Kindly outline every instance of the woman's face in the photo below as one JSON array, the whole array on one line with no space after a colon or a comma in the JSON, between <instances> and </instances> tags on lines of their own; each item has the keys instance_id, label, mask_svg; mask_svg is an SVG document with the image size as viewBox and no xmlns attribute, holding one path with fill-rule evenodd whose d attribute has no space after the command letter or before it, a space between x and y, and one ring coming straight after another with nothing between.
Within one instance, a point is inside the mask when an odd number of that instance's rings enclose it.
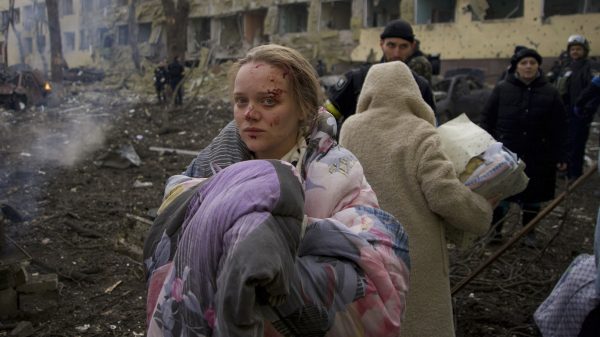
<instances>
[{"instance_id":1,"label":"woman's face","mask_svg":"<svg viewBox=\"0 0 600 337\"><path fill-rule=\"evenodd\" d=\"M244 65L239 69L234 82L233 96L234 104L234 118L243 141L258 159L280 159L296 144L301 118L300 110L289 90L289 80L285 71L279 68L263 62L252 62Z\"/></svg>"},{"instance_id":2,"label":"woman's face","mask_svg":"<svg viewBox=\"0 0 600 337\"><path fill-rule=\"evenodd\" d=\"M518 62L516 72L518 73L519 77L525 80L534 80L538 73L539 65L536 59L532 57L525 57Z\"/></svg>"}]
</instances>

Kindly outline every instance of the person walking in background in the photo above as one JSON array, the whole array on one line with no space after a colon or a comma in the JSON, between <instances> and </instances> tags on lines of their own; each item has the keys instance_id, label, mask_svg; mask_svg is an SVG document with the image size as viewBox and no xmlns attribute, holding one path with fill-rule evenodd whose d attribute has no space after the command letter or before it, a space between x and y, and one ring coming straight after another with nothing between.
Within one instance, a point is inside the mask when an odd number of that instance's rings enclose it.
<instances>
[{"instance_id":1,"label":"person walking in background","mask_svg":"<svg viewBox=\"0 0 600 337\"><path fill-rule=\"evenodd\" d=\"M183 85L182 81L184 72L184 67L179 60L179 56L175 56L172 61L168 66L168 72L169 80L172 91L175 96L175 105L182 105L183 99Z\"/></svg>"},{"instance_id":2,"label":"person walking in background","mask_svg":"<svg viewBox=\"0 0 600 337\"><path fill-rule=\"evenodd\" d=\"M556 84L568 114L568 140L567 144L568 162L568 167L567 178L573 180L582 175L586 144L588 139L590 127L593 117L593 112L576 110L576 105L577 101L586 88L592 85L592 77L600 71L600 65L587 57L590 51L589 41L583 36L579 35L571 35L568 39L567 50L569 57L569 61L560 74Z\"/></svg>"},{"instance_id":3,"label":"person walking in background","mask_svg":"<svg viewBox=\"0 0 600 337\"><path fill-rule=\"evenodd\" d=\"M431 65L425 56L421 53L416 51L417 45L412 27L408 22L399 19L389 22L384 29L380 36L380 45L383 55L379 63L394 61L401 61L408 64L410 62L415 69L412 70L413 77L417 84L422 97L435 113L435 103L432 90L428 81L423 75L428 76L431 80ZM328 99L325 104L326 109L336 117L341 122L355 113L357 101L363 85L366 76L372 64L367 64L347 72L341 77L337 84L332 87L328 90ZM418 73L418 71L422 71L422 75Z\"/></svg>"},{"instance_id":4,"label":"person walking in background","mask_svg":"<svg viewBox=\"0 0 600 337\"><path fill-rule=\"evenodd\" d=\"M166 102L165 84L166 85L168 80L168 76L167 65L166 60L162 60L154 70L154 85L156 90L158 102L160 105Z\"/></svg>"},{"instance_id":5,"label":"person walking in background","mask_svg":"<svg viewBox=\"0 0 600 337\"><path fill-rule=\"evenodd\" d=\"M411 262L410 290L407 300L406 316L400 336L407 337L451 337L455 335L449 277L449 263L445 235L446 228L452 226L460 230L483 235L489 228L492 215L492 205L483 197L473 192L457 178L453 164L442 151L440 138L436 129L432 109L423 101L409 68L400 61L373 65L368 73L358 101L357 113L348 119L341 130L340 144L353 152L364 166L365 175L377 195L382 208L390 211L405 227L408 232Z\"/></svg>"},{"instance_id":6,"label":"person walking in background","mask_svg":"<svg viewBox=\"0 0 600 337\"><path fill-rule=\"evenodd\" d=\"M558 92L545 78L539 70L543 59L534 49L524 48L511 58L512 64L505 80L496 85L483 110L480 126L487 131L498 141L521 158L526 164L525 173L530 179L527 188L522 192L502 202L494 211L495 234L493 240L499 243L502 239L502 221L509 209L509 202L517 202L522 208L522 225L526 225L539 213L542 202L553 199L555 191L556 169L563 171L567 168L565 147L566 137L566 113ZM532 230L525 239L525 244L533 247L536 243L534 232Z\"/></svg>"}]
</instances>

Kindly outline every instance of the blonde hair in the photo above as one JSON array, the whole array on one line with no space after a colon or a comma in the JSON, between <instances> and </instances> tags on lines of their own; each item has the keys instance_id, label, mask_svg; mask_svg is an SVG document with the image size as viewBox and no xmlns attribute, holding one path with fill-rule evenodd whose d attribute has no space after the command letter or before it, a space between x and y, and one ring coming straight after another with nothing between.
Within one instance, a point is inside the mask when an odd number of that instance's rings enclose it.
<instances>
[{"instance_id":1,"label":"blonde hair","mask_svg":"<svg viewBox=\"0 0 600 337\"><path fill-rule=\"evenodd\" d=\"M290 91L293 100L299 106L301 115L303 119L300 126L302 134L306 136L309 130L308 129L316 118L319 107L322 102L322 93L316 72L308 60L297 51L291 48L275 44L268 44L255 47L248 51L247 55L233 64L229 71L229 84L230 94L233 93L235 79L241 67L246 64L254 62L264 62L273 66L280 68L288 74Z\"/></svg>"}]
</instances>

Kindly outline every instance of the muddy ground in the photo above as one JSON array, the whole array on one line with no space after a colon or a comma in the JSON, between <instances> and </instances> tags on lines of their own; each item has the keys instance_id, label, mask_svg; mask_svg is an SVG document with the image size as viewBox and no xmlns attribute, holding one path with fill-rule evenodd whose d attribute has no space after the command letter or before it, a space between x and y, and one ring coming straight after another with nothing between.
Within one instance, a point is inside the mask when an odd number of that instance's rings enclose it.
<instances>
[{"instance_id":1,"label":"muddy ground","mask_svg":"<svg viewBox=\"0 0 600 337\"><path fill-rule=\"evenodd\" d=\"M99 83L95 85L67 87L69 100L54 108L32 108L22 113L0 109L0 201L5 205L2 232L0 258L19 256L30 260L30 272L59 274L59 301L57 307L32 315L0 320L0 336L7 336L15 323L26 320L33 324L34 336L143 336L145 328L145 286L141 255L143 240L155 209L161 202L163 184L170 175L181 173L192 159L190 155L156 151L150 147L162 147L198 151L230 120L230 105L220 97L188 99L183 108L169 109L155 105L153 96L125 90L105 91ZM568 264L579 254L592 252L593 230L599 197L593 193L600 187L598 173L594 175L539 224L537 229L540 247L529 248L518 243L454 296L458 336L540 336L531 315L547 295ZM474 245L462 250L451 248L451 281L455 285L500 247L487 245L485 237ZM519 228L516 207L505 228L507 236ZM596 159L597 143L590 142L589 156ZM599 129L596 125L590 138L597 141ZM126 157L122 154L130 153L132 148L139 157ZM557 187L559 192L565 189L561 181Z\"/></svg>"}]
</instances>

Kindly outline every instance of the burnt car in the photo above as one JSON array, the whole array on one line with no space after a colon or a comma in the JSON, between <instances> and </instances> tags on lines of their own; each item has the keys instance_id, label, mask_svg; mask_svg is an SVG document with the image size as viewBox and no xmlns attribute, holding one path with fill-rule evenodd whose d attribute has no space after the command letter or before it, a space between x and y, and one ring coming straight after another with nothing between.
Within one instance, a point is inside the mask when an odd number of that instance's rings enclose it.
<instances>
[{"instance_id":1,"label":"burnt car","mask_svg":"<svg viewBox=\"0 0 600 337\"><path fill-rule=\"evenodd\" d=\"M9 109L19 110L23 110L28 106L36 106L45 104L47 97L51 92L51 88L50 84L39 70L22 69L20 70L14 70L10 69L0 73L0 104Z\"/></svg>"},{"instance_id":2,"label":"burnt car","mask_svg":"<svg viewBox=\"0 0 600 337\"><path fill-rule=\"evenodd\" d=\"M476 69L458 69L446 73L443 79L433 85L434 96L436 101L438 123L442 124L464 113L475 123L479 122L481 113L486 102L491 94L492 89L485 85L483 71Z\"/></svg>"}]
</instances>

